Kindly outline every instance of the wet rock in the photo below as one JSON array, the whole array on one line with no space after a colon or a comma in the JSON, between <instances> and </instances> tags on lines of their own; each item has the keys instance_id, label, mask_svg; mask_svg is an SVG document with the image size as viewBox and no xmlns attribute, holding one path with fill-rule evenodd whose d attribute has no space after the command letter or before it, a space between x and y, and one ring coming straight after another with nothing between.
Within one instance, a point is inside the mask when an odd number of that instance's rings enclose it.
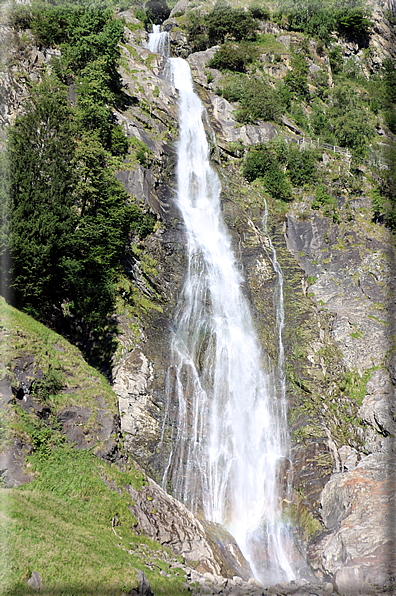
<instances>
[{"instance_id":1,"label":"wet rock","mask_svg":"<svg viewBox=\"0 0 396 596\"><path fill-rule=\"evenodd\" d=\"M206 531L207 540L220 563L220 569L222 577L231 578L235 581L235 577L248 581L252 576L252 572L250 566L243 556L233 536L227 532L223 526L212 522L204 521L202 523Z\"/></svg>"}]
</instances>

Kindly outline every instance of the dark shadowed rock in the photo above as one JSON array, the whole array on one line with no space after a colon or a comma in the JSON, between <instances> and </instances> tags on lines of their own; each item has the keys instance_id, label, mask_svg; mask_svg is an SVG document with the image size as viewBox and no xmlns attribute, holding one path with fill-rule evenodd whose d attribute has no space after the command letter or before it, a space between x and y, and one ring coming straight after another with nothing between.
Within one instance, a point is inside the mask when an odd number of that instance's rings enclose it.
<instances>
[{"instance_id":1,"label":"dark shadowed rock","mask_svg":"<svg viewBox=\"0 0 396 596\"><path fill-rule=\"evenodd\" d=\"M25 466L25 461L26 455L30 454L32 450L31 446L26 444L24 445L18 438L14 438L12 445L7 446L4 452L0 454L0 478L7 487L13 488L25 484L34 480L33 474L26 473Z\"/></svg>"}]
</instances>

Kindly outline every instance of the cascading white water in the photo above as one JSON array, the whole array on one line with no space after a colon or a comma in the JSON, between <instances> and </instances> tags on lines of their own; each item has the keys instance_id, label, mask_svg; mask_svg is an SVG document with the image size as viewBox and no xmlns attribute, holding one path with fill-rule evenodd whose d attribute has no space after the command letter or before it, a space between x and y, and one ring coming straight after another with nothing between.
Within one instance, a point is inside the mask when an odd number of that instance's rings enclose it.
<instances>
[{"instance_id":1,"label":"cascading white water","mask_svg":"<svg viewBox=\"0 0 396 596\"><path fill-rule=\"evenodd\" d=\"M169 36L167 32L160 32L160 25L153 25L153 33L149 34L149 38L147 47L151 52L160 54L167 58L169 57L170 50L169 41Z\"/></svg>"},{"instance_id":2,"label":"cascading white water","mask_svg":"<svg viewBox=\"0 0 396 596\"><path fill-rule=\"evenodd\" d=\"M282 522L277 487L277 469L287 453L282 333L283 321L282 276L274 248L270 242L271 261L277 275L279 295L277 314L279 337L279 353L278 370L264 373L264 362L242 287L244 282L233 256L230 238L222 221L220 203L221 182L209 161L209 148L202 120L203 106L194 91L189 64L180 58L170 58L171 81L179 92L179 114L180 136L178 144L177 181L177 203L183 216L188 240L188 270L178 309L172 341L171 365L168 371L166 417L163 429L170 422L173 448L163 478L164 487L170 486L174 495L195 511L202 510L206 519L224 524L234 536L253 569L257 578L265 582L295 577L287 555L289 538L287 525Z\"/></svg>"}]
</instances>

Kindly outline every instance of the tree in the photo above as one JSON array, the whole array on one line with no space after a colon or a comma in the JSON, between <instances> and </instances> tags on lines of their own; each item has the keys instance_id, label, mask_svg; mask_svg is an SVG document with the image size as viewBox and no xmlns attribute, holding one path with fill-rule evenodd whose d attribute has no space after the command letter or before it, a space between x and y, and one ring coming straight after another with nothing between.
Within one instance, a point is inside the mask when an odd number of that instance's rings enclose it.
<instances>
[{"instance_id":1,"label":"tree","mask_svg":"<svg viewBox=\"0 0 396 596\"><path fill-rule=\"evenodd\" d=\"M101 143L99 131L79 132L75 112L67 103L67 90L56 79L48 78L40 85L35 87L25 116L18 118L10 134L9 153L11 168L9 220L11 224L8 245L12 259L13 287L16 305L45 320L54 314L61 317L62 308L79 318L87 331L104 323L114 306L114 278L131 228L140 226L139 215L130 204L124 188L115 178L108 163L111 158Z\"/></svg>"},{"instance_id":2,"label":"tree","mask_svg":"<svg viewBox=\"0 0 396 596\"><path fill-rule=\"evenodd\" d=\"M73 124L72 113L67 103L65 89L52 79L44 79L41 85L33 88L26 115L18 118L9 135L10 191L10 217L11 230L8 239L8 246L12 259L11 267L12 285L17 305L38 314L43 314L49 304L59 303L61 299L62 278L61 255L69 245L73 227L71 211L76 173L72 165L74 157Z\"/></svg>"},{"instance_id":3,"label":"tree","mask_svg":"<svg viewBox=\"0 0 396 596\"><path fill-rule=\"evenodd\" d=\"M307 99L309 96L309 90L307 82L307 77L309 70L307 62L301 52L293 56L291 63L292 69L288 71L283 80L284 82L289 88L293 96L303 99Z\"/></svg>"}]
</instances>

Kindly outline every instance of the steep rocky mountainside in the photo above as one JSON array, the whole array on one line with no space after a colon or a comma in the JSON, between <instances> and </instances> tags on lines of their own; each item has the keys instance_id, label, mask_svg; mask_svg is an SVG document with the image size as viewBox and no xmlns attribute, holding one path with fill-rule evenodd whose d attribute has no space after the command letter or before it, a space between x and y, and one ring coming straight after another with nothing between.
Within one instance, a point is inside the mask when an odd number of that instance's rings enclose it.
<instances>
[{"instance_id":1,"label":"steep rocky mountainside","mask_svg":"<svg viewBox=\"0 0 396 596\"><path fill-rule=\"evenodd\" d=\"M357 179L358 190L340 184L334 213L314 207L314 188L295 188L294 200L284 207L255 182L249 184L240 171L247 147L281 136L291 143L301 137L299 125L288 117L276 124L271 122L239 123L235 115L236 105L218 94L223 73L208 65L217 48L193 52L185 27L186 10L209 10L180 0L161 27L169 32L171 52L188 59L197 91L205 105L212 162L222 178L222 212L244 273L245 287L263 348L270 358L276 358L274 291L276 280L268 253L269 238L273 241L284 276L285 321L284 338L289 405L290 459L280 470L280 481L284 487L284 508L295 524L296 540L322 587L309 587L310 593L371 594L392 592L396 579L395 530L394 526L396 469L393 464L396 414L393 397L396 381L395 338L395 267L394 236L386 227L373 221L370 196L374 185L369 163L360 164L352 174L350 156L323 148L319 168L328 179ZM79 448L93 448L101 458L124 465L128 454L151 477L141 491L128 487L138 531L172 548L173 552L199 564L196 570L185 568L192 581L209 580L204 593L262 593L257 585L247 584L250 575L237 555L229 561L222 545L229 539L228 554L236 550L231 537L218 539L215 529L203 525L153 481L160 483L172 448L171 429L163 426L172 323L187 265L186 238L182 221L174 202L175 145L177 140L177 92L164 76L165 59L146 49L148 35L131 9L115 15L124 22L126 40L119 63L123 89L130 100L128 108L114 113L131 142L129 153L116 175L130 195L158 217L156 231L145 239L125 264L130 278L146 299L137 313L121 300L118 306L118 349L113 359L113 393L95 392L79 405L78 396L85 388L71 376L53 413L19 389L41 375L32 347L12 355L1 388L6 416L16 400L29 413L44 418L55 413L67 439ZM2 45L9 49L1 77L2 123L9 124L23 109L27 79L39 80L58 49L38 47L29 33L20 33L4 23L0 31ZM386 58L396 58L395 30L385 17L391 7L374 4L368 53L356 43L335 39L344 59L356 58L367 76L378 69ZM303 35L285 30L270 20L260 22L261 31L274 37L278 46L261 54L264 72L279 81L293 68L290 48L301 42ZM24 466L27 446L17 437L1 456L3 476L10 487L32 479ZM313 38L309 40L309 86L315 88L315 72L325 71L332 85L330 60ZM61 363L71 349L59 339L51 339L51 356L67 371L70 365ZM280 586L271 593L288 594L305 589L301 586ZM265 196L269 209L268 227L264 228ZM146 159L135 158L143 146ZM230 578L228 586L214 575ZM172 417L179 404L170 403ZM20 391L13 398L11 384ZM83 372L84 383L93 372Z\"/></svg>"}]
</instances>

